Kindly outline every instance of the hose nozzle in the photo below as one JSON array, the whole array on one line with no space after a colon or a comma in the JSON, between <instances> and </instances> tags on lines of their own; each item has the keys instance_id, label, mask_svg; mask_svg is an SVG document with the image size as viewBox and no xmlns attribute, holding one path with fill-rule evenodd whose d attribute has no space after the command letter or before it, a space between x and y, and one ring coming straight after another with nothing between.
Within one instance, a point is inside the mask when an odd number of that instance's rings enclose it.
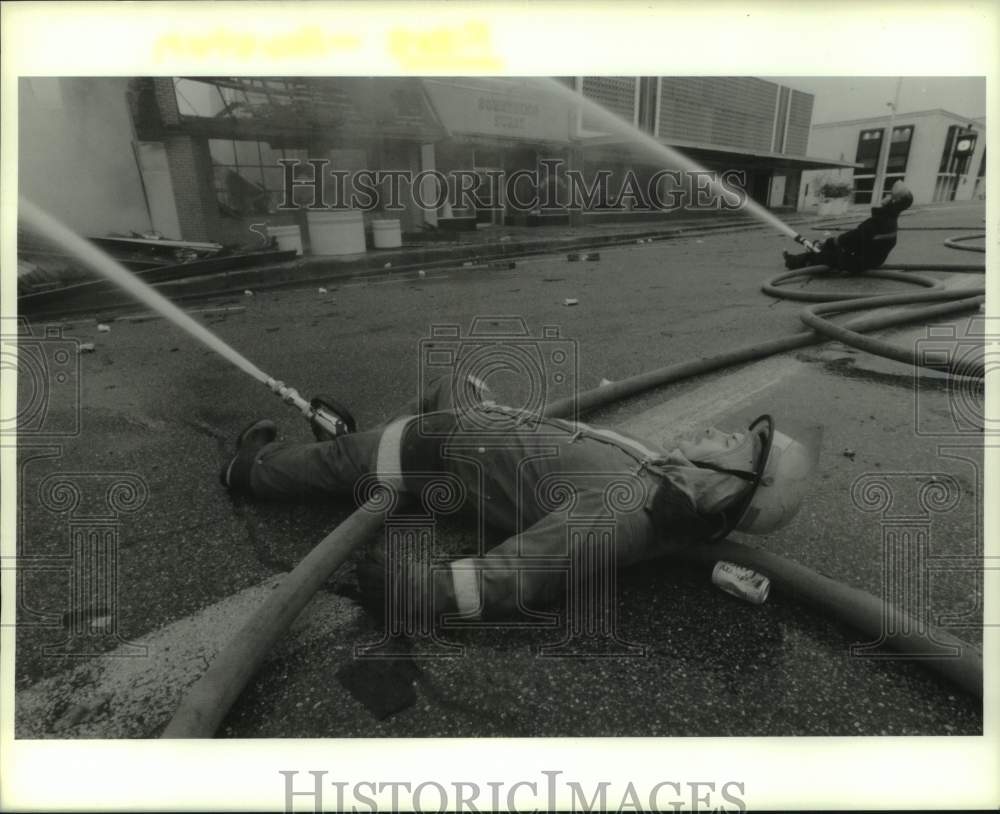
<instances>
[{"instance_id":1,"label":"hose nozzle","mask_svg":"<svg viewBox=\"0 0 1000 814\"><path fill-rule=\"evenodd\" d=\"M308 421L317 440L331 440L343 434L356 431L356 423L350 411L329 397L321 396L306 401L295 388L289 387L279 380L268 378L265 383L271 391L277 395L286 403L297 408Z\"/></svg>"},{"instance_id":2,"label":"hose nozzle","mask_svg":"<svg viewBox=\"0 0 1000 814\"><path fill-rule=\"evenodd\" d=\"M310 404L300 395L296 389L285 385L284 382L270 378L265 382L270 390L281 398L285 403L293 406L300 410L303 414L308 416L311 411Z\"/></svg>"},{"instance_id":3,"label":"hose nozzle","mask_svg":"<svg viewBox=\"0 0 1000 814\"><path fill-rule=\"evenodd\" d=\"M818 253L821 251L819 243L811 241L800 234L796 234L793 238L795 242L799 243L804 246L810 251L814 253Z\"/></svg>"}]
</instances>

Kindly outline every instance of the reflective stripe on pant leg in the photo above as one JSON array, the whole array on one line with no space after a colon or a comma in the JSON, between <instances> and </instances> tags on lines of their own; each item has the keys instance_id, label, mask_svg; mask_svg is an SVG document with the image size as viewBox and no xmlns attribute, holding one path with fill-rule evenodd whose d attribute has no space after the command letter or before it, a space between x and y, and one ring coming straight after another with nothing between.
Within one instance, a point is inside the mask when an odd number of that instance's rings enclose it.
<instances>
[{"instance_id":1,"label":"reflective stripe on pant leg","mask_svg":"<svg viewBox=\"0 0 1000 814\"><path fill-rule=\"evenodd\" d=\"M380 481L400 491L404 489L404 483L401 458L401 443L403 434L412 418L408 416L392 422L385 429L379 441L376 463L376 475Z\"/></svg>"},{"instance_id":2,"label":"reflective stripe on pant leg","mask_svg":"<svg viewBox=\"0 0 1000 814\"><path fill-rule=\"evenodd\" d=\"M480 570L474 567L470 559L452 561L451 567L454 596L458 612L463 615L479 618L481 614L479 580Z\"/></svg>"}]
</instances>

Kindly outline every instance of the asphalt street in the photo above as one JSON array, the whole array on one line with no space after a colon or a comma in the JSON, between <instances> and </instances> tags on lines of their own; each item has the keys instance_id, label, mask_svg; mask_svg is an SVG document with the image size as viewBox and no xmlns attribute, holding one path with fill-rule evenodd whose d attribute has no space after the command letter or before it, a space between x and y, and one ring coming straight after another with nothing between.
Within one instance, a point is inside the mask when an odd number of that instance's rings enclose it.
<instances>
[{"instance_id":1,"label":"asphalt street","mask_svg":"<svg viewBox=\"0 0 1000 814\"><path fill-rule=\"evenodd\" d=\"M102 314L63 325L61 339L32 325L41 348L62 341L94 343L65 382L45 388L22 375L20 399L46 401L19 442L21 594L17 646L18 735L45 737L155 737L182 694L258 597L352 510L349 504L272 505L230 500L217 478L237 431L257 417L274 417L284 438L308 440L308 424L258 383L160 318L147 318L138 304L129 314ZM237 702L219 734L230 737L972 735L982 732L982 706L913 660L852 654L850 646L865 643L855 631L775 592L763 606L751 605L718 591L706 570L663 560L620 574L616 641L605 656L555 652L564 619L548 626L459 631L450 640L459 650L421 643L415 661L356 659L354 647L379 641L379 627L353 600L352 566L345 566ZM514 269L458 268L348 280L201 303L199 319L263 370L308 395L327 393L348 404L363 428L388 420L434 362L429 350L455 344L438 329L497 331L519 318L536 339L547 327L571 360L553 396L802 330L797 305L760 293L760 282L778 272L787 240L763 230L604 248L597 262L568 261L564 254L520 259ZM820 439L820 462L801 512L790 526L767 538L743 538L880 597L885 581L884 540L903 533L925 534L927 559L912 577L926 585L926 617L968 642L981 642L980 575L956 559L974 557L982 545L982 388L957 389L944 377L829 343L655 390L588 417L588 421L669 436L709 423L736 431L761 412L772 412L779 427ZM945 249L946 227L980 226L984 208L974 204L918 211L905 219L892 262L969 263L982 256ZM89 622L71 614L86 593L69 551L88 535L104 535L116 570ZM447 552L467 551L473 531L453 520L441 520L438 544ZM890 484L891 506L862 505L857 492L865 478ZM926 508L921 489L937 482L958 485L947 505ZM809 281L808 286L897 291L897 282ZM517 382L502 375L490 383L504 401L525 401ZM926 341L927 327L889 333L902 343ZM981 285L982 276L949 274L949 285ZM970 321L965 316L940 323L962 337Z\"/></svg>"}]
</instances>

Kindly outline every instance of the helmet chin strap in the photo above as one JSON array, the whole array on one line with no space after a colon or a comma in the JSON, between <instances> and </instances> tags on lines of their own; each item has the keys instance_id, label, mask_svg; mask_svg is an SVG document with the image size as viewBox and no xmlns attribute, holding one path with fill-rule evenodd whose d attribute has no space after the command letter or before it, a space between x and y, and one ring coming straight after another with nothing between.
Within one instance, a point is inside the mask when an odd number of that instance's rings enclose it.
<instances>
[{"instance_id":1,"label":"helmet chin strap","mask_svg":"<svg viewBox=\"0 0 1000 814\"><path fill-rule=\"evenodd\" d=\"M722 539L735 529L751 504L763 477L771 451L771 446L774 434L774 419L767 413L756 418L748 427L747 434L753 437L758 434L762 439L761 448L754 465L754 472L748 472L744 470L732 469L715 464L704 462L693 462L696 466L736 477L748 482L750 486L746 489L746 494L742 496L730 507L721 512L724 519L721 530L713 536L713 540ZM766 424L764 428L758 430L758 424Z\"/></svg>"},{"instance_id":2,"label":"helmet chin strap","mask_svg":"<svg viewBox=\"0 0 1000 814\"><path fill-rule=\"evenodd\" d=\"M753 472L728 468L713 463L692 461L696 467L709 470L728 475L734 476L749 482L753 482L756 478L756 474Z\"/></svg>"}]
</instances>

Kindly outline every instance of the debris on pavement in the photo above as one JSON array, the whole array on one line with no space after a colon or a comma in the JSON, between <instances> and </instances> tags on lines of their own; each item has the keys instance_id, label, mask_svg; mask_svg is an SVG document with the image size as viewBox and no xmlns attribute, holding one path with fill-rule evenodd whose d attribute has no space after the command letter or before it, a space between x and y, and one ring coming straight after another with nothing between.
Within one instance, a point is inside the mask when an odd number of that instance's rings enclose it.
<instances>
[{"instance_id":1,"label":"debris on pavement","mask_svg":"<svg viewBox=\"0 0 1000 814\"><path fill-rule=\"evenodd\" d=\"M324 294L328 293L328 292L327 288L323 287L319 287L318 289L318 293L320 294Z\"/></svg>"},{"instance_id":2,"label":"debris on pavement","mask_svg":"<svg viewBox=\"0 0 1000 814\"><path fill-rule=\"evenodd\" d=\"M844 448L842 452L843 457L845 457L853 461L856 455L856 451L848 448Z\"/></svg>"},{"instance_id":3,"label":"debris on pavement","mask_svg":"<svg viewBox=\"0 0 1000 814\"><path fill-rule=\"evenodd\" d=\"M492 269L509 270L516 268L516 261L492 261L488 263L488 267Z\"/></svg>"},{"instance_id":4,"label":"debris on pavement","mask_svg":"<svg viewBox=\"0 0 1000 814\"><path fill-rule=\"evenodd\" d=\"M103 323L97 324L97 330L103 333L107 333L111 331L111 329L109 325Z\"/></svg>"},{"instance_id":5,"label":"debris on pavement","mask_svg":"<svg viewBox=\"0 0 1000 814\"><path fill-rule=\"evenodd\" d=\"M254 292L253 291L249 289L245 289L243 293L245 297L246 296L254 296Z\"/></svg>"},{"instance_id":6,"label":"debris on pavement","mask_svg":"<svg viewBox=\"0 0 1000 814\"><path fill-rule=\"evenodd\" d=\"M193 309L188 309L188 314L200 314L204 315L223 314L234 314L246 311L246 306L221 306ZM164 318L161 314L153 313L140 313L120 316L115 318L116 322L126 321L135 324Z\"/></svg>"},{"instance_id":7,"label":"debris on pavement","mask_svg":"<svg viewBox=\"0 0 1000 814\"><path fill-rule=\"evenodd\" d=\"M601 257L600 252L590 252L583 255L582 258L585 261L599 261Z\"/></svg>"},{"instance_id":8,"label":"debris on pavement","mask_svg":"<svg viewBox=\"0 0 1000 814\"><path fill-rule=\"evenodd\" d=\"M85 702L72 703L54 725L55 730L65 730L77 725L94 719L101 711L107 707L112 697L110 693L103 692L95 695Z\"/></svg>"},{"instance_id":9,"label":"debris on pavement","mask_svg":"<svg viewBox=\"0 0 1000 814\"><path fill-rule=\"evenodd\" d=\"M574 306L578 305L578 300L574 298L566 298L564 301L564 306Z\"/></svg>"},{"instance_id":10,"label":"debris on pavement","mask_svg":"<svg viewBox=\"0 0 1000 814\"><path fill-rule=\"evenodd\" d=\"M610 385L614 383L613 381L606 378L602 378L597 386L601 387L605 387Z\"/></svg>"},{"instance_id":11,"label":"debris on pavement","mask_svg":"<svg viewBox=\"0 0 1000 814\"><path fill-rule=\"evenodd\" d=\"M386 262L383 266L384 269L388 269L392 267L392 263L390 262Z\"/></svg>"},{"instance_id":12,"label":"debris on pavement","mask_svg":"<svg viewBox=\"0 0 1000 814\"><path fill-rule=\"evenodd\" d=\"M419 277L423 278L426 277L426 271L422 269L419 269L417 273Z\"/></svg>"},{"instance_id":13,"label":"debris on pavement","mask_svg":"<svg viewBox=\"0 0 1000 814\"><path fill-rule=\"evenodd\" d=\"M78 347L78 353L91 353L95 351L95 347L94 343L81 343Z\"/></svg>"}]
</instances>

